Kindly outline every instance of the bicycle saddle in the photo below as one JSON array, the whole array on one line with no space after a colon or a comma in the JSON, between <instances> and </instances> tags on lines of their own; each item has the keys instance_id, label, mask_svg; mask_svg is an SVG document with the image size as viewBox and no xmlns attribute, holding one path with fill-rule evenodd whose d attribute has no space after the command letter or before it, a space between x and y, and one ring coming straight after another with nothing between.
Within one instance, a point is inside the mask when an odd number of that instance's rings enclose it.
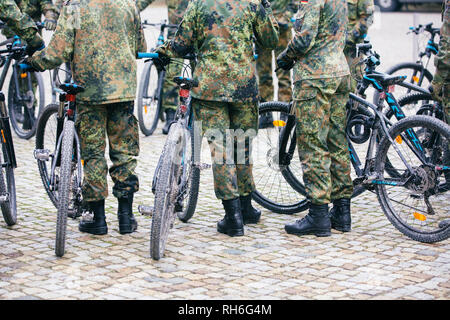
<instances>
[{"instance_id":1,"label":"bicycle saddle","mask_svg":"<svg viewBox=\"0 0 450 320\"><path fill-rule=\"evenodd\" d=\"M81 86L75 84L69 83L64 83L59 86L59 88L65 92L65 93L75 95L79 93L84 91L85 89Z\"/></svg>"},{"instance_id":2,"label":"bicycle saddle","mask_svg":"<svg viewBox=\"0 0 450 320\"><path fill-rule=\"evenodd\" d=\"M370 74L369 77L376 80L379 83L385 88L389 86L398 84L403 82L406 78L406 76L398 76L386 74L377 73L375 74Z\"/></svg>"}]
</instances>

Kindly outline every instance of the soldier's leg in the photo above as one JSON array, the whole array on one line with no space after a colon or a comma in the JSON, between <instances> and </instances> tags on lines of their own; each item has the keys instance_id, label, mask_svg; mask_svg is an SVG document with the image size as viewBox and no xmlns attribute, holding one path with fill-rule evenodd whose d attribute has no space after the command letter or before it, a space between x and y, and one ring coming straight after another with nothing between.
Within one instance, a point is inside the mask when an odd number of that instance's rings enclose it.
<instances>
[{"instance_id":1,"label":"soldier's leg","mask_svg":"<svg viewBox=\"0 0 450 320\"><path fill-rule=\"evenodd\" d=\"M107 114L107 133L109 140L109 156L113 164L110 168L109 172L114 183L113 194L118 200L118 212L119 232L122 234L133 233L137 228L137 222L132 211L133 203L133 194L139 190L139 181L135 170L137 165L136 157L139 155L139 137L137 120L133 114L134 106L134 101L116 103L108 105Z\"/></svg>"},{"instance_id":2,"label":"soldier's leg","mask_svg":"<svg viewBox=\"0 0 450 320\"><path fill-rule=\"evenodd\" d=\"M272 101L274 98L274 92L272 72L272 50L261 48L258 47L257 52L258 52L258 56L256 60L256 67L259 81L258 85L260 94L262 101Z\"/></svg>"},{"instance_id":3,"label":"soldier's leg","mask_svg":"<svg viewBox=\"0 0 450 320\"><path fill-rule=\"evenodd\" d=\"M104 153L105 153L106 110L105 105L90 105L79 102L77 105L77 117L76 124L77 130L80 140L81 156L84 161L84 176L82 188L83 201L86 203L87 207L94 215L93 221L88 221L80 220L79 227L79 231L99 235L105 234L108 232L105 215L105 199L108 195L107 182L107 164Z\"/></svg>"},{"instance_id":4,"label":"soldier's leg","mask_svg":"<svg viewBox=\"0 0 450 320\"><path fill-rule=\"evenodd\" d=\"M350 175L351 171L351 166L348 148L348 143L345 132L346 124L346 103L348 99L348 95L350 84L350 77L342 77L342 81L336 93L330 100L331 107L330 114L330 130L328 136L328 143L331 159L331 170L332 182L331 199L333 202L333 207L330 211L330 219L332 228L336 229L343 232L347 232L351 230L351 219L350 204L353 191L353 183Z\"/></svg>"},{"instance_id":5,"label":"soldier's leg","mask_svg":"<svg viewBox=\"0 0 450 320\"><path fill-rule=\"evenodd\" d=\"M101 200L106 198L108 194L107 181L107 175L108 169L105 157L105 148L106 144L105 140L106 124L106 110L105 105L90 105L78 102L77 107L77 116L76 125L78 134L80 139L81 151L81 156L84 162L83 171L84 169L84 175L82 191L84 201L88 202Z\"/></svg>"},{"instance_id":6,"label":"soldier's leg","mask_svg":"<svg viewBox=\"0 0 450 320\"><path fill-rule=\"evenodd\" d=\"M277 72L278 86L278 101L290 102L292 99L292 92L290 71L286 71L281 69ZM286 47L291 38L292 34L290 28L280 30L278 46L275 49L275 57L277 57Z\"/></svg>"},{"instance_id":7,"label":"soldier's leg","mask_svg":"<svg viewBox=\"0 0 450 320\"><path fill-rule=\"evenodd\" d=\"M235 103L231 104L230 113L230 125L235 137L234 146L234 161L236 165L237 179L239 192L239 196L244 224L258 223L261 215L261 211L253 207L251 202L252 198L252 194L255 188L252 170L253 166L251 155L252 149L252 140L257 136L258 122L258 107L257 103L248 102L250 103Z\"/></svg>"},{"instance_id":8,"label":"soldier's leg","mask_svg":"<svg viewBox=\"0 0 450 320\"><path fill-rule=\"evenodd\" d=\"M210 146L213 172L215 193L217 198L222 200L225 211L225 217L217 223L217 231L231 236L242 236L244 232L243 222L239 196L236 167L233 157L233 139L227 132L230 126L229 104L213 101L208 101L193 99L192 105L194 109L196 121L201 121L202 130L206 137Z\"/></svg>"}]
</instances>

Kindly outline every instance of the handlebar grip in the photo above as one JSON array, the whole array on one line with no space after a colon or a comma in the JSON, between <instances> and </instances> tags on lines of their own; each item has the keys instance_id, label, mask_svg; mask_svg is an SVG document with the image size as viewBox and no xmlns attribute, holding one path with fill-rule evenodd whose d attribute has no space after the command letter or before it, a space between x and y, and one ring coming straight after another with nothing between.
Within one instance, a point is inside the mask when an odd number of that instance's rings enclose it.
<instances>
[{"instance_id":1,"label":"handlebar grip","mask_svg":"<svg viewBox=\"0 0 450 320\"><path fill-rule=\"evenodd\" d=\"M33 69L29 64L24 63L20 63L19 66L19 68L23 71L29 71Z\"/></svg>"},{"instance_id":2,"label":"handlebar grip","mask_svg":"<svg viewBox=\"0 0 450 320\"><path fill-rule=\"evenodd\" d=\"M158 58L160 54L152 52L150 53L143 52L139 52L137 56L138 59L143 59L147 58L151 59L154 58Z\"/></svg>"}]
</instances>

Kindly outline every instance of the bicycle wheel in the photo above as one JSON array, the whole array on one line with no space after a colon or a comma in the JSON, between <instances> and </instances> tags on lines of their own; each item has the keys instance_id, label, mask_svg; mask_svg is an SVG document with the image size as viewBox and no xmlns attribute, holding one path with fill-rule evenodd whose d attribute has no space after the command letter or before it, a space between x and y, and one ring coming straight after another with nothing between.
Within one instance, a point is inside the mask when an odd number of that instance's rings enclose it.
<instances>
[{"instance_id":1,"label":"bicycle wheel","mask_svg":"<svg viewBox=\"0 0 450 320\"><path fill-rule=\"evenodd\" d=\"M11 124L16 134L23 139L29 139L35 135L38 117L45 104L45 91L43 79L40 73L32 72L22 73L27 76L22 77L20 74L17 75L19 88L18 91L13 76L10 81L8 91L8 106ZM28 86L31 81L31 88Z\"/></svg>"},{"instance_id":2,"label":"bicycle wheel","mask_svg":"<svg viewBox=\"0 0 450 320\"><path fill-rule=\"evenodd\" d=\"M408 62L406 63L401 63L394 66L387 70L386 73L392 75L396 75L400 76L403 75L407 77L405 81L423 88L428 88L431 84L433 77L430 71L425 68L420 64L416 63ZM411 93L411 89L405 88L397 85L395 88L396 92L396 96L403 96ZM373 98L373 103L377 105L380 97L380 93L375 90Z\"/></svg>"},{"instance_id":3,"label":"bicycle wheel","mask_svg":"<svg viewBox=\"0 0 450 320\"><path fill-rule=\"evenodd\" d=\"M73 144L75 136L75 129L73 121L66 121L64 127L62 134L61 151L61 164L60 173L61 171L60 180L58 186L58 198L57 207L58 211L57 216L55 251L56 255L60 257L64 255L65 247L65 240L67 225L67 219L68 215L70 198L72 181L71 180L73 152Z\"/></svg>"},{"instance_id":4,"label":"bicycle wheel","mask_svg":"<svg viewBox=\"0 0 450 320\"><path fill-rule=\"evenodd\" d=\"M36 150L48 150L49 157L45 159L38 159L37 163L41 179L45 189L52 203L57 207L58 192L57 187L57 182L59 181L60 173L60 168L58 165L55 169L55 181L52 182L50 176L52 159L50 154L54 155L55 153L57 126L57 115L59 106L55 104L49 104L43 111L38 119L35 144Z\"/></svg>"},{"instance_id":5,"label":"bicycle wheel","mask_svg":"<svg viewBox=\"0 0 450 320\"><path fill-rule=\"evenodd\" d=\"M179 193L179 179L182 168L183 146L183 127L178 123L174 123L171 127L161 155L161 165L156 182L155 191L154 210L152 218L150 241L150 255L155 260L159 260L164 254L169 231L173 226L176 215L175 213L176 199Z\"/></svg>"},{"instance_id":6,"label":"bicycle wheel","mask_svg":"<svg viewBox=\"0 0 450 320\"><path fill-rule=\"evenodd\" d=\"M17 219L16 192L14 172L14 168L10 165L8 163L7 157L5 153L5 148L2 144L3 157L4 161L0 161L0 194L3 198L0 204L1 210L5 221L8 226L16 225Z\"/></svg>"},{"instance_id":7,"label":"bicycle wheel","mask_svg":"<svg viewBox=\"0 0 450 320\"><path fill-rule=\"evenodd\" d=\"M190 128L188 134L185 135L185 140L183 148L182 163L182 167L179 185L180 183L179 192L176 201L176 210L178 218L183 222L188 222L193 216L197 204L200 179L200 168L195 162L195 153L200 150L195 146L194 133L193 128Z\"/></svg>"},{"instance_id":8,"label":"bicycle wheel","mask_svg":"<svg viewBox=\"0 0 450 320\"><path fill-rule=\"evenodd\" d=\"M147 136L151 135L153 133L157 126L162 103L162 85L160 85L159 76L159 72L153 62L150 62L145 64L139 84L137 102L138 119L140 128L143 134Z\"/></svg>"},{"instance_id":9,"label":"bicycle wheel","mask_svg":"<svg viewBox=\"0 0 450 320\"><path fill-rule=\"evenodd\" d=\"M288 165L280 164L279 157L280 139L280 135L285 125L289 110L289 103L272 101L260 104L259 109L259 115L260 119L267 117L270 112L273 121L272 125L266 128L258 130L258 134L253 141L253 173L256 190L252 193L252 197L258 204L271 211L283 214L294 214L306 210L309 204L305 197L305 192L301 193L298 191L304 190L303 184L292 182L302 176L301 165L298 156L294 153Z\"/></svg>"},{"instance_id":10,"label":"bicycle wheel","mask_svg":"<svg viewBox=\"0 0 450 320\"><path fill-rule=\"evenodd\" d=\"M449 149L450 137L450 126L435 118L420 115L409 117L398 122L390 128L389 132L394 142L390 142L385 136L380 143L376 159L376 172L378 180L376 190L379 202L385 214L391 223L403 234L416 241L431 243L447 239L450 235L450 187L450 174L448 170L450 163L450 153ZM386 172L385 164L389 156L390 162L401 175L397 178L392 178L390 174ZM401 158L395 149L400 150ZM423 133L418 135L419 130Z\"/></svg>"}]
</instances>

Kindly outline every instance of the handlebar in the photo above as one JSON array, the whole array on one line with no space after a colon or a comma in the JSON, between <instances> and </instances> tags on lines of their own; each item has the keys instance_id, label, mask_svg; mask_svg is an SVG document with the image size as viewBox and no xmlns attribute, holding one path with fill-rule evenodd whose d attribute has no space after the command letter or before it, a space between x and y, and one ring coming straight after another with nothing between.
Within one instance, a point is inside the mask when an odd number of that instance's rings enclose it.
<instances>
[{"instance_id":1,"label":"handlebar","mask_svg":"<svg viewBox=\"0 0 450 320\"><path fill-rule=\"evenodd\" d=\"M433 23L430 23L426 25L419 24L417 27L409 27L409 32L412 32L418 35L419 34L425 31L426 32L430 33L433 37L438 34L440 34L440 29L438 28L434 28L432 27Z\"/></svg>"},{"instance_id":2,"label":"handlebar","mask_svg":"<svg viewBox=\"0 0 450 320\"><path fill-rule=\"evenodd\" d=\"M178 28L178 25L174 24L169 24L165 23L165 20L161 21L163 22L155 23L151 23L146 20L145 19L142 23L143 26L160 26L162 31L163 30L166 28L174 29Z\"/></svg>"},{"instance_id":3,"label":"handlebar","mask_svg":"<svg viewBox=\"0 0 450 320\"><path fill-rule=\"evenodd\" d=\"M158 53L150 52L149 53L145 52L138 52L137 58L140 59L155 59L159 57L159 55Z\"/></svg>"}]
</instances>

